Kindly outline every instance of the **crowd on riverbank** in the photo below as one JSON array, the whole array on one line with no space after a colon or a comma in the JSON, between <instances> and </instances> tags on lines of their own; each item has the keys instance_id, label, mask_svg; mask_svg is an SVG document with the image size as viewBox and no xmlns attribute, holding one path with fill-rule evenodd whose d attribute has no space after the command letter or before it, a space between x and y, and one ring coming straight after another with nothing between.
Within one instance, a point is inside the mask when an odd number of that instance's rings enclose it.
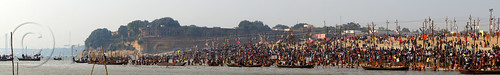
<instances>
[{"instance_id":1,"label":"crowd on riverbank","mask_svg":"<svg viewBox=\"0 0 500 75\"><path fill-rule=\"evenodd\" d=\"M335 66L345 68L353 68L363 66L372 66L381 68L399 66L406 66L418 71L425 70L454 70L463 69L486 70L499 70L500 52L491 48L490 42L484 39L479 43L472 42L465 37L461 40L460 36L449 39L444 36L436 36L427 38L420 35L399 37L395 36L389 36L374 38L347 37L328 39L322 39L309 42L297 43L264 43L246 44L228 45L210 48L199 49L170 55L148 56L130 56L118 57L122 60L129 62L133 65L155 65L161 63L187 63L187 65L203 65L210 66L239 65L256 65L271 66L276 65L299 66L309 65L320 66ZM480 37L473 37L475 42ZM481 47L490 47L490 49L480 48Z\"/></svg>"}]
</instances>

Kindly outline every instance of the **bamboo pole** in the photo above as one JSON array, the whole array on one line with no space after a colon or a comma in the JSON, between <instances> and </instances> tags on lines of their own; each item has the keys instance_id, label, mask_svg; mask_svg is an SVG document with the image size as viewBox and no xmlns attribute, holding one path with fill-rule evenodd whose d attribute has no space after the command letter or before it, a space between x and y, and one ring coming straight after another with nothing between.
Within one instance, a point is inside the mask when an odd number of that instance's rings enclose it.
<instances>
[{"instance_id":1,"label":"bamboo pole","mask_svg":"<svg viewBox=\"0 0 500 75\"><path fill-rule=\"evenodd\" d=\"M103 53L104 64L106 75L108 75L106 63L107 63L106 60L106 58L104 52L103 46L101 46L102 53L101 51L102 55Z\"/></svg>"},{"instance_id":2,"label":"bamboo pole","mask_svg":"<svg viewBox=\"0 0 500 75\"><path fill-rule=\"evenodd\" d=\"M11 43L10 41L11 46L11 50L12 58L11 63L12 61L12 75L16 75L14 73L14 57L13 53L14 55L13 50L13 45L12 41L13 37L12 39L13 35L12 37L13 33L12 31L11 34L11 41L10 39Z\"/></svg>"},{"instance_id":3,"label":"bamboo pole","mask_svg":"<svg viewBox=\"0 0 500 75\"><path fill-rule=\"evenodd\" d=\"M19 72L19 64L20 63L16 62L17 63L17 67L16 74L18 75L19 74L18 70Z\"/></svg>"},{"instance_id":4,"label":"bamboo pole","mask_svg":"<svg viewBox=\"0 0 500 75\"><path fill-rule=\"evenodd\" d=\"M95 62L94 62L92 67L90 75L92 75L93 74L93 70L95 66Z\"/></svg>"},{"instance_id":5,"label":"bamboo pole","mask_svg":"<svg viewBox=\"0 0 500 75\"><path fill-rule=\"evenodd\" d=\"M93 66L92 66L91 72L90 72L90 75L92 75L93 74L93 70L95 66L95 62L93 62ZM90 58L92 58L92 55L91 56L89 51ZM92 59L90 59L90 61L87 62L92 62ZM90 51L90 50L89 50Z\"/></svg>"}]
</instances>

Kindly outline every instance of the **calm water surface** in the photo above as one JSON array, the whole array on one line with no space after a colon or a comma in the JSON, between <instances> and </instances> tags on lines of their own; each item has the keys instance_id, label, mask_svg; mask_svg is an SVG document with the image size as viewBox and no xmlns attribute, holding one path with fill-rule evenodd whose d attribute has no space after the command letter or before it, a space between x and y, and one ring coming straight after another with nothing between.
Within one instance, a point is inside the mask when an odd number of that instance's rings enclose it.
<instances>
[{"instance_id":1,"label":"calm water surface","mask_svg":"<svg viewBox=\"0 0 500 75\"><path fill-rule=\"evenodd\" d=\"M284 75L293 74L307 75L312 74L322 74L345 75L454 75L461 74L457 71L398 71L383 71L363 70L361 67L357 69L355 68L347 69L349 68L337 68L337 66L329 67L320 66L310 69L285 68L269 67L229 67L195 66L156 66L152 65L148 66L121 65L120 65L108 65L107 67L109 75L194 75L192 74L201 75L241 75L270 74L286 74ZM19 75L89 75L92 68L92 64L72 63L66 60L64 61L50 61L40 67L32 68L29 67L37 64L41 62L25 61L19 61ZM11 61L0 61L0 75L12 75L11 65ZM104 75L105 73L104 65L95 65L93 75Z\"/></svg>"}]
</instances>

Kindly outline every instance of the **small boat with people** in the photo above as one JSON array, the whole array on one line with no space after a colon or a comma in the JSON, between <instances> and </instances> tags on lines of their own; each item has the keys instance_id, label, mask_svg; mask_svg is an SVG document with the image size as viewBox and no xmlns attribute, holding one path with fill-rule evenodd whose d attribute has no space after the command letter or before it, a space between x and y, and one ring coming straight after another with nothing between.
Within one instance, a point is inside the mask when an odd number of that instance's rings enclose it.
<instances>
[{"instance_id":1,"label":"small boat with people","mask_svg":"<svg viewBox=\"0 0 500 75\"><path fill-rule=\"evenodd\" d=\"M500 70L479 70L465 69L459 69L459 72L462 74L500 74Z\"/></svg>"},{"instance_id":2,"label":"small boat with people","mask_svg":"<svg viewBox=\"0 0 500 75\"><path fill-rule=\"evenodd\" d=\"M11 58L1 58L0 61L11 61L13 59Z\"/></svg>"},{"instance_id":3,"label":"small boat with people","mask_svg":"<svg viewBox=\"0 0 500 75\"><path fill-rule=\"evenodd\" d=\"M378 66L380 67L372 66L365 66L367 65L361 67L366 70L409 70L409 67L407 66L396 66L386 67Z\"/></svg>"},{"instance_id":4,"label":"small boat with people","mask_svg":"<svg viewBox=\"0 0 500 75\"><path fill-rule=\"evenodd\" d=\"M62 58L60 57L56 57L52 59L56 60L62 60Z\"/></svg>"},{"instance_id":5,"label":"small boat with people","mask_svg":"<svg viewBox=\"0 0 500 75\"><path fill-rule=\"evenodd\" d=\"M19 61L40 61L40 58L18 58Z\"/></svg>"},{"instance_id":6,"label":"small boat with people","mask_svg":"<svg viewBox=\"0 0 500 75\"><path fill-rule=\"evenodd\" d=\"M19 61L40 61L41 57L41 51L43 50L40 50L40 51L32 56L27 56L29 55L22 54L22 58L18 58Z\"/></svg>"},{"instance_id":7,"label":"small boat with people","mask_svg":"<svg viewBox=\"0 0 500 75\"><path fill-rule=\"evenodd\" d=\"M238 64L233 63L231 64L227 64L228 67L242 67L242 66Z\"/></svg>"},{"instance_id":8,"label":"small boat with people","mask_svg":"<svg viewBox=\"0 0 500 75\"><path fill-rule=\"evenodd\" d=\"M32 57L28 56L23 54L22 57L23 58L18 58L19 61L40 61L40 57L41 59L40 54L36 54Z\"/></svg>"},{"instance_id":9,"label":"small boat with people","mask_svg":"<svg viewBox=\"0 0 500 75\"><path fill-rule=\"evenodd\" d=\"M87 63L87 61L81 60L73 60L74 62L79 63Z\"/></svg>"},{"instance_id":10,"label":"small boat with people","mask_svg":"<svg viewBox=\"0 0 500 75\"><path fill-rule=\"evenodd\" d=\"M244 65L241 67L262 67L262 64L255 64L253 65Z\"/></svg>"},{"instance_id":11,"label":"small boat with people","mask_svg":"<svg viewBox=\"0 0 500 75\"><path fill-rule=\"evenodd\" d=\"M110 61L106 61L106 65L125 65L129 63L127 62L120 62ZM96 64L100 65L104 65L104 62L96 62Z\"/></svg>"},{"instance_id":12,"label":"small boat with people","mask_svg":"<svg viewBox=\"0 0 500 75\"><path fill-rule=\"evenodd\" d=\"M87 63L87 59L85 58L81 58L77 59L73 58L73 62L78 63Z\"/></svg>"},{"instance_id":13,"label":"small boat with people","mask_svg":"<svg viewBox=\"0 0 500 75\"><path fill-rule=\"evenodd\" d=\"M4 55L0 57L0 61L11 61L13 58L10 56L8 56Z\"/></svg>"},{"instance_id":14,"label":"small boat with people","mask_svg":"<svg viewBox=\"0 0 500 75\"><path fill-rule=\"evenodd\" d=\"M159 63L156 65L161 66L183 66L187 63L186 62L174 63L162 62L164 63Z\"/></svg>"},{"instance_id":15,"label":"small boat with people","mask_svg":"<svg viewBox=\"0 0 500 75\"><path fill-rule=\"evenodd\" d=\"M314 65L279 65L278 63L277 67L282 68L314 68Z\"/></svg>"},{"instance_id":16,"label":"small boat with people","mask_svg":"<svg viewBox=\"0 0 500 75\"><path fill-rule=\"evenodd\" d=\"M124 62L110 62L106 63L106 65L126 65L128 63Z\"/></svg>"},{"instance_id":17,"label":"small boat with people","mask_svg":"<svg viewBox=\"0 0 500 75\"><path fill-rule=\"evenodd\" d=\"M228 67L261 67L264 65L260 64L249 64L241 65L237 63L230 63L232 64L227 64Z\"/></svg>"}]
</instances>

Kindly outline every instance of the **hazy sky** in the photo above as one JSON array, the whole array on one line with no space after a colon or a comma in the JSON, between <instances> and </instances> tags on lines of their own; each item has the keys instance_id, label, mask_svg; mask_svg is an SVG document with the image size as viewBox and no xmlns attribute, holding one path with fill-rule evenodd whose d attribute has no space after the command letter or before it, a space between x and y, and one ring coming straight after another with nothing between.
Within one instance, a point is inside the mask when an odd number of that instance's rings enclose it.
<instances>
[{"instance_id":1,"label":"hazy sky","mask_svg":"<svg viewBox=\"0 0 500 75\"><path fill-rule=\"evenodd\" d=\"M459 29L463 29L463 27L469 14L475 18L479 17L481 20L481 25L488 25L489 9L494 7L494 15L498 15L495 12L500 11L500 0L399 0L83 0L79 1L69 0L0 0L0 43L0 47L4 47L5 34L12 31L18 25L25 22L35 22L50 27L54 32L56 40L56 47L62 47L69 43L69 33L71 32L71 43L83 45L85 40L90 34L92 30L99 28L107 28L115 32L120 25L125 25L134 20L147 20L151 21L158 18L167 17L171 17L179 21L181 25L196 25L200 26L232 28L237 26L240 21L245 20L259 20L272 27L277 24L282 24L292 26L298 22L303 23L308 23L317 26L323 26L323 21L326 21L326 26L333 26L337 24L349 22L356 22L366 26L366 24L373 21L379 26L385 26L385 21L390 20L390 28L394 28L394 22L397 18L402 26L413 30L420 26L424 18L430 17L436 20L436 24L441 28L445 27L444 18L447 16L451 18L456 17ZM488 30L487 26L482 26L481 29ZM40 44L46 44L39 42L34 42ZM32 48L39 48L36 45Z\"/></svg>"}]
</instances>

